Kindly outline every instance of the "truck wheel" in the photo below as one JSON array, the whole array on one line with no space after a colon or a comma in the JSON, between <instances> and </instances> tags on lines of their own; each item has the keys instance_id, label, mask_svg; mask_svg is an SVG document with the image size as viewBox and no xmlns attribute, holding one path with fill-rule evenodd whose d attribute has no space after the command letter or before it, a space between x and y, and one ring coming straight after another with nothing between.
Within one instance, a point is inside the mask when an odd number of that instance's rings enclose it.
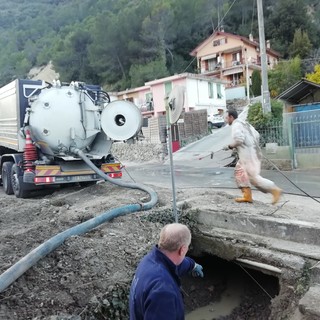
<instances>
[{"instance_id":1,"label":"truck wheel","mask_svg":"<svg viewBox=\"0 0 320 320\"><path fill-rule=\"evenodd\" d=\"M20 170L19 168L15 163L12 167L12 172L11 176L12 188L14 193L17 198L26 198L29 192L24 188L24 184L22 180L23 178L21 174L20 176Z\"/></svg>"},{"instance_id":2,"label":"truck wheel","mask_svg":"<svg viewBox=\"0 0 320 320\"><path fill-rule=\"evenodd\" d=\"M4 162L2 168L2 181L4 190L6 194L10 195L14 193L13 190L12 183L11 179L12 173L13 162Z\"/></svg>"}]
</instances>

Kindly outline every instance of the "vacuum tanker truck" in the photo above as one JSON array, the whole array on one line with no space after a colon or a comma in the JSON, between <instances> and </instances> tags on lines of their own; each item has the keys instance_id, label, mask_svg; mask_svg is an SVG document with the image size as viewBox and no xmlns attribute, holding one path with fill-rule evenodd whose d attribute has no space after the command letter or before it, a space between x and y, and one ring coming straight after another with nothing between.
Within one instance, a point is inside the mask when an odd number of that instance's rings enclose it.
<instances>
[{"instance_id":1,"label":"vacuum tanker truck","mask_svg":"<svg viewBox=\"0 0 320 320\"><path fill-rule=\"evenodd\" d=\"M118 178L122 176L120 164L111 153L111 148L114 141L124 141L133 137L141 130L142 120L140 111L132 102L118 100L111 102L108 94L97 85L89 85L79 82L73 82L69 84L62 84L58 81L50 83L39 80L32 80L18 79L0 88L0 181L6 194L13 194L17 197L23 198L30 196L31 191L49 186L73 183L88 184L98 181L101 177L80 157L79 153L86 156L90 163L112 178Z\"/></svg>"}]
</instances>

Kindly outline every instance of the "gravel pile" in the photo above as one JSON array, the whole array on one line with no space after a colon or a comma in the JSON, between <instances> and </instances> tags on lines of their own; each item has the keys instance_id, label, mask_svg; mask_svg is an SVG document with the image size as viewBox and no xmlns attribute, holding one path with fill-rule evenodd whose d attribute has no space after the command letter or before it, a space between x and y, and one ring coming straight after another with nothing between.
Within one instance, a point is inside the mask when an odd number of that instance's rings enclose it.
<instances>
[{"instance_id":1,"label":"gravel pile","mask_svg":"<svg viewBox=\"0 0 320 320\"><path fill-rule=\"evenodd\" d=\"M114 156L122 161L142 162L155 161L163 161L165 158L167 150L166 148L166 144L147 143L142 141L137 142L132 144L120 142L113 143L112 149L111 151Z\"/></svg>"}]
</instances>

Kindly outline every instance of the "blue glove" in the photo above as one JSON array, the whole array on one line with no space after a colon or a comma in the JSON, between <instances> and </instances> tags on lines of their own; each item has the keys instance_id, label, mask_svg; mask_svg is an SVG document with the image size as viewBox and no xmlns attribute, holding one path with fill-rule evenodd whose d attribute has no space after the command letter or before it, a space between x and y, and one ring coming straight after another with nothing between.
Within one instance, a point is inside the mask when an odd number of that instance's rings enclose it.
<instances>
[{"instance_id":1,"label":"blue glove","mask_svg":"<svg viewBox=\"0 0 320 320\"><path fill-rule=\"evenodd\" d=\"M203 278L204 276L202 269L203 271L203 267L200 265L196 263L195 264L195 265L191 273L193 277L199 277Z\"/></svg>"}]
</instances>

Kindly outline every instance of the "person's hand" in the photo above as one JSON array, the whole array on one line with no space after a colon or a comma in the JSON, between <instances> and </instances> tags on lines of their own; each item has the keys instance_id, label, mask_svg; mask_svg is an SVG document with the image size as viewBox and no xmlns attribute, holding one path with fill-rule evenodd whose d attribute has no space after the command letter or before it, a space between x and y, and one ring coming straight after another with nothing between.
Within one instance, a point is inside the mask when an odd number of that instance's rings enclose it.
<instances>
[{"instance_id":1,"label":"person's hand","mask_svg":"<svg viewBox=\"0 0 320 320\"><path fill-rule=\"evenodd\" d=\"M191 273L193 277L199 277L203 278L204 277L203 268L200 264L195 263L195 265Z\"/></svg>"}]
</instances>

